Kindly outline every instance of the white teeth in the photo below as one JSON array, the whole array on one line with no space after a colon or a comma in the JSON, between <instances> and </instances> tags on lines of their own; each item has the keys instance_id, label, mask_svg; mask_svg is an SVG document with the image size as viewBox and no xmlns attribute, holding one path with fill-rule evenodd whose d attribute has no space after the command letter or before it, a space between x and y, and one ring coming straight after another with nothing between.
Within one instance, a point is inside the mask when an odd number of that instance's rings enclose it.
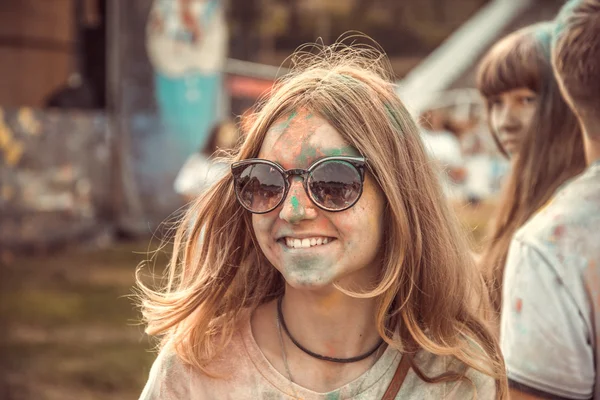
<instances>
[{"instance_id":1,"label":"white teeth","mask_svg":"<svg viewBox=\"0 0 600 400\"><path fill-rule=\"evenodd\" d=\"M331 240L328 238L321 237L315 238L311 238L297 239L286 237L285 240L286 246L290 248L309 248L311 247L329 243Z\"/></svg>"}]
</instances>

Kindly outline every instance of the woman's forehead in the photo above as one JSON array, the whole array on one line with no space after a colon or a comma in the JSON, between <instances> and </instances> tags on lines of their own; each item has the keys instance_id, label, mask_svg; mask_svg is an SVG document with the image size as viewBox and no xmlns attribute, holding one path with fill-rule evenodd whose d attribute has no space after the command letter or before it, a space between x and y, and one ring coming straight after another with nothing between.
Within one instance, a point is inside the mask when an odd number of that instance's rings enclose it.
<instances>
[{"instance_id":1,"label":"woman's forehead","mask_svg":"<svg viewBox=\"0 0 600 400\"><path fill-rule=\"evenodd\" d=\"M271 160L279 163L285 168L306 168L315 161L325 156L340 155L359 155L358 151L348 144L340 133L323 118L312 113L301 110L292 112L276 121L268 131L263 142L260 152L259 157Z\"/></svg>"}]
</instances>

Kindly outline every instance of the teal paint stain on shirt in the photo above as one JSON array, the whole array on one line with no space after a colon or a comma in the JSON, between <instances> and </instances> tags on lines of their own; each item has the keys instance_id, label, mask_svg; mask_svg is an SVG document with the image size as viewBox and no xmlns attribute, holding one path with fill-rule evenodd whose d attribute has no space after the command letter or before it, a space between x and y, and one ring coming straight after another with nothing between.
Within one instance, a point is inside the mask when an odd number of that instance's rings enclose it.
<instances>
[{"instance_id":1,"label":"teal paint stain on shirt","mask_svg":"<svg viewBox=\"0 0 600 400\"><path fill-rule=\"evenodd\" d=\"M328 393L325 398L327 400L338 400L340 399L340 395L339 391L333 391L335 392Z\"/></svg>"}]
</instances>

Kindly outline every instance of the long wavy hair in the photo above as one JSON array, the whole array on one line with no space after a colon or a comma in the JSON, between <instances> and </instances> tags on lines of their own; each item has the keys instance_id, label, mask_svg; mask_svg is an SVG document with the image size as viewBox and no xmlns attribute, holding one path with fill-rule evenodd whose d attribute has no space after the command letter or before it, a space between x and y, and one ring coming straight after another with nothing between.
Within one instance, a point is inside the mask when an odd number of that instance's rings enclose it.
<instances>
[{"instance_id":1,"label":"long wavy hair","mask_svg":"<svg viewBox=\"0 0 600 400\"><path fill-rule=\"evenodd\" d=\"M585 157L582 137L577 119L563 98L553 74L550 56L551 35L553 27L552 23L544 22L521 29L505 37L492 47L480 63L477 80L478 87L487 104L488 122L491 111L492 98L504 92L519 88L528 88L537 94L537 109L522 142L522 146L512 163L512 169L505 182L480 261L492 301L493 309L497 314L501 311L502 283L509 245L516 231L541 207L548 201L559 187L569 179L582 172L585 167ZM493 129L489 127L499 149L505 154Z\"/></svg>"},{"instance_id":2,"label":"long wavy hair","mask_svg":"<svg viewBox=\"0 0 600 400\"><path fill-rule=\"evenodd\" d=\"M367 293L355 293L341 287L337 288L351 296L378 299L376 322L379 333L390 346L410 355L419 348L440 356L451 356L463 363L496 379L498 398L505 398L507 390L503 359L496 340L484 316L484 311L489 305L485 284L470 256L467 242L454 213L450 210L439 186L437 173L427 157L415 123L396 94L391 69L385 56L376 49L347 46L339 43L331 47L316 46L318 51L299 51L292 57L293 71L280 81L258 109L243 143L232 159L240 160L257 156L267 132L274 122L295 110L302 109L323 117L353 146L369 160L368 169L386 197L383 257L377 286ZM251 215L239 205L234 194L232 176L226 176L193 204L175 236L174 251L168 270L168 281L164 288L155 291L138 281L147 334L162 336L163 343L171 342L182 360L209 374L207 364L229 343L243 310L254 308L281 295L284 290L283 278L261 252L252 228ZM429 376L414 365L414 370L426 382L441 382L465 379L465 370Z\"/></svg>"}]
</instances>

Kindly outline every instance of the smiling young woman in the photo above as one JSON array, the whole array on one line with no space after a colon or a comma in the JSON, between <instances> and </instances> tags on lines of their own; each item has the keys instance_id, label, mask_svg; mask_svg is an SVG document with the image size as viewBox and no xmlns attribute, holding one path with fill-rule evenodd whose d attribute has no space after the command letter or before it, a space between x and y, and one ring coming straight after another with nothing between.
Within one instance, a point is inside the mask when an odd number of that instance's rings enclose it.
<instances>
[{"instance_id":1,"label":"smiling young woman","mask_svg":"<svg viewBox=\"0 0 600 400\"><path fill-rule=\"evenodd\" d=\"M139 282L148 334L162 336L161 349L141 399L342 399L505 398L507 389L502 355L483 315L488 304L485 286L470 258L467 243L439 187L437 175L425 153L417 127L396 94L384 55L374 50L338 46L322 48L320 53L298 52L293 72L281 80L259 109L232 164L231 172L194 203L177 234L167 287L155 291Z\"/></svg>"}]
</instances>

